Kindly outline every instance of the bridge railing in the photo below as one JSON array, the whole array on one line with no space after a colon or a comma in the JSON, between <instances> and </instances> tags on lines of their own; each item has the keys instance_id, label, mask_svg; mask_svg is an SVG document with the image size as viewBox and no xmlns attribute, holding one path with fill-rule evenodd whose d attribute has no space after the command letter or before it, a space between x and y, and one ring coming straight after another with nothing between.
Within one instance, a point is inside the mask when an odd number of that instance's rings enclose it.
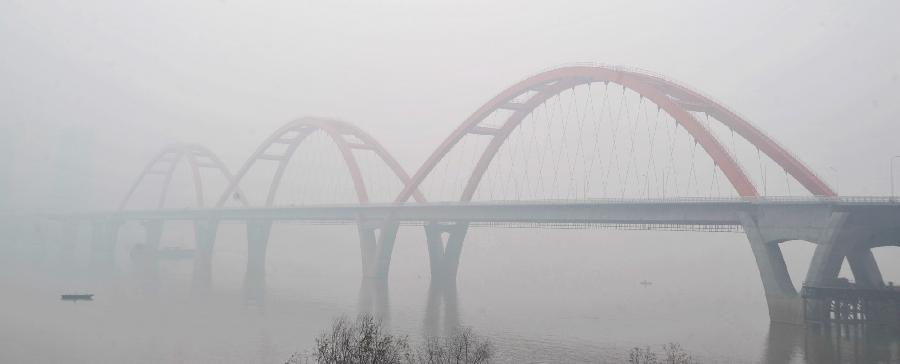
<instances>
[{"instance_id":1,"label":"bridge railing","mask_svg":"<svg viewBox=\"0 0 900 364\"><path fill-rule=\"evenodd\" d=\"M662 198L597 198L575 199L544 199L522 200L502 200L459 202L454 201L444 202L429 202L429 204L464 205L471 205L486 204L490 205L503 204L539 204L543 203L550 204L655 204L678 203L759 203L773 202L782 203L812 203L871 204L875 203L882 204L900 203L900 199L892 198L888 196L839 196L835 197L827 196L761 196L759 197L684 197Z\"/></svg>"},{"instance_id":2,"label":"bridge railing","mask_svg":"<svg viewBox=\"0 0 900 364\"><path fill-rule=\"evenodd\" d=\"M409 206L481 206L504 205L533 205L538 204L557 205L561 204L580 205L605 204L688 204L693 203L704 204L727 203L796 203L800 204L809 203L864 204L900 204L900 199L892 198L888 196L841 196L837 197L821 196L762 196L760 197L686 197L664 198L598 198L576 199L543 199L521 200L497 200L464 202L460 201L431 201L424 203L409 202L398 205ZM279 208L328 206L333 207L353 207L361 205L350 203L341 204L305 204L277 205L272 207ZM372 207L399 206L395 203L371 203L363 205Z\"/></svg>"},{"instance_id":3,"label":"bridge railing","mask_svg":"<svg viewBox=\"0 0 900 364\"><path fill-rule=\"evenodd\" d=\"M778 204L824 204L859 205L875 205L896 206L900 205L900 199L887 196L849 196L831 197L809 196L805 197L797 196L768 196L753 198L729 197L690 197L655 199L638 199L604 198L573 200L557 199L480 201L466 202L453 201L418 203L414 202L398 204L394 203L381 203L357 204L352 203L336 204L305 204L277 205L268 207L252 206L221 208L196 208L137 210L101 210L66 213L43 211L18 211L10 213L0 213L0 219L13 220L21 218L26 219L37 217L57 218L77 216L85 217L123 215L152 212L156 213L168 211L177 212L224 210L239 210L280 209L301 208L305 209L324 208L338 209L412 207L419 206L423 207L456 206L476 206L527 205L608 205L621 204L625 205L660 204L763 204L771 203Z\"/></svg>"}]
</instances>

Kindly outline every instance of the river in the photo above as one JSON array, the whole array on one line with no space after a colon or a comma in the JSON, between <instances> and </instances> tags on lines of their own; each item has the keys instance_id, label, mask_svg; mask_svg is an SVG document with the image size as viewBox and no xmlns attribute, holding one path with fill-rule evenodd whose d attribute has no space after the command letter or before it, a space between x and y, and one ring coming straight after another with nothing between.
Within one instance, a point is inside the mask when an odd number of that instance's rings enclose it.
<instances>
[{"instance_id":1,"label":"river","mask_svg":"<svg viewBox=\"0 0 900 364\"><path fill-rule=\"evenodd\" d=\"M472 228L466 238L456 287L429 288L428 260L422 227L402 226L393 255L388 284L362 280L357 232L354 226L316 226L284 223L273 225L268 251L265 284L250 291L243 288L247 249L242 224L221 225L213 259L213 283L209 293L193 291L191 261L163 261L153 269L132 264L127 251L142 239L139 226L126 226L120 235L115 273L99 275L87 268L88 231L60 240L75 242L69 259L61 259L60 249L51 242L43 255L33 246L6 243L0 286L5 295L0 315L0 363L284 363L293 353L311 350L315 337L340 316L373 311L395 332L409 336L412 341L462 325L491 340L501 363L625 363L631 347L657 348L675 341L701 363L860 363L900 361L900 341L896 336L858 331L837 335L800 327L770 324L755 262L743 233L490 228ZM785 251L792 277L802 277L813 246L808 243L791 243ZM162 245L191 247L192 241L188 227L170 223ZM95 293L92 302L62 302L60 293Z\"/></svg>"}]
</instances>

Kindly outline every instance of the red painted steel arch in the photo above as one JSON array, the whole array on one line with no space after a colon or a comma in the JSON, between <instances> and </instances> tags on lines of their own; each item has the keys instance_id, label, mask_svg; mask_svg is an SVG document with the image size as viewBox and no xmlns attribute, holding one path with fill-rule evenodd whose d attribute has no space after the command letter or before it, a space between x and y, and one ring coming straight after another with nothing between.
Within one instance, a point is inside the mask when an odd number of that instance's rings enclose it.
<instances>
[{"instance_id":1,"label":"red painted steel arch","mask_svg":"<svg viewBox=\"0 0 900 364\"><path fill-rule=\"evenodd\" d=\"M835 196L834 192L803 164L761 131L730 110L697 92L659 76L643 72L608 66L572 66L550 70L528 78L506 89L478 109L445 139L414 175L408 185L398 196L395 202L406 202L436 166L464 136L471 134L492 135L492 139L478 161L459 200L470 201L483 175L496 154L512 132L535 108L549 98L575 86L597 82L615 83L632 90L653 102L670 115L684 128L714 161L741 197L759 197L758 191L736 161L713 135L692 115L689 111L705 111L756 146L815 196ZM500 109L515 110L500 127L496 129L478 126L486 117ZM527 100L520 102L513 101L531 91L536 91Z\"/></svg>"},{"instance_id":2,"label":"red painted steel arch","mask_svg":"<svg viewBox=\"0 0 900 364\"><path fill-rule=\"evenodd\" d=\"M145 167L119 205L120 210L125 209L133 194L143 181L150 175L164 175L164 182L157 205L158 209L164 207L172 177L179 162L183 159L187 162L191 170L197 206L201 208L205 207L205 198L202 180L200 173L201 168L211 168L219 171L230 185L234 179L231 173L218 157L208 149L200 145L176 143L164 147ZM246 200L242 198L241 202L246 206Z\"/></svg>"},{"instance_id":3,"label":"red painted steel arch","mask_svg":"<svg viewBox=\"0 0 900 364\"><path fill-rule=\"evenodd\" d=\"M410 178L408 174L385 148L367 133L352 124L338 120L315 117L304 117L286 124L274 132L265 140L261 144L245 163L219 200L216 206L221 207L236 190L240 182L255 163L264 160L271 160L279 163L268 190L266 199L265 206L272 206L284 172L295 151L307 137L317 131L323 131L335 144L339 150L352 178L358 202L364 204L370 202L364 179L353 150L368 150L374 152L392 171L400 179L402 186L407 186ZM272 146L278 144L287 145L286 151L278 155L267 154L266 151ZM410 194L416 201L425 202L424 198L415 188ZM348 140L349 136L356 140Z\"/></svg>"}]
</instances>

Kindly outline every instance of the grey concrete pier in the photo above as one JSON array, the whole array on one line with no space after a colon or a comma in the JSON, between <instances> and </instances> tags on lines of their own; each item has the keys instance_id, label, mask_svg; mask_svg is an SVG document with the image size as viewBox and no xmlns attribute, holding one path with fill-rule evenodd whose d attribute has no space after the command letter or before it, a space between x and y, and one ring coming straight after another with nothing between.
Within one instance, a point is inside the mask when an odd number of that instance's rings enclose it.
<instances>
[{"instance_id":1,"label":"grey concrete pier","mask_svg":"<svg viewBox=\"0 0 900 364\"><path fill-rule=\"evenodd\" d=\"M219 225L218 220L211 219L194 220L194 227L196 250L195 249L192 283L192 289L198 293L204 293L211 290L212 282L212 260L217 233Z\"/></svg>"},{"instance_id":2,"label":"grey concrete pier","mask_svg":"<svg viewBox=\"0 0 900 364\"><path fill-rule=\"evenodd\" d=\"M381 220L361 221L357 223L358 231L359 235L363 274L367 277L377 279L387 279L390 267L393 249L399 227L399 222L388 219Z\"/></svg>"},{"instance_id":3,"label":"grey concrete pier","mask_svg":"<svg viewBox=\"0 0 900 364\"><path fill-rule=\"evenodd\" d=\"M245 303L253 305L261 305L264 300L266 285L265 274L266 276L266 270L265 266L268 243L272 224L272 220L248 220L246 223L248 247L247 260L244 283L244 293Z\"/></svg>"},{"instance_id":4,"label":"grey concrete pier","mask_svg":"<svg viewBox=\"0 0 900 364\"><path fill-rule=\"evenodd\" d=\"M426 240L428 248L431 277L432 282L436 282L444 285L448 282L455 282L457 275L464 240L469 228L468 222L458 222L446 223L430 222L425 225Z\"/></svg>"}]
</instances>

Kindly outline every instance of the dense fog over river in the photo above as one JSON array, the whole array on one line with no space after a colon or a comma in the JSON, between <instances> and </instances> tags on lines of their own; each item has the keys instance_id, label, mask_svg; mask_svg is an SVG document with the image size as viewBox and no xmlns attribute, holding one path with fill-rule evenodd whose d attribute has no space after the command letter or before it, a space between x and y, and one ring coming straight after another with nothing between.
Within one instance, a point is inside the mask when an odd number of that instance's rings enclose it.
<instances>
[{"instance_id":1,"label":"dense fog over river","mask_svg":"<svg viewBox=\"0 0 900 364\"><path fill-rule=\"evenodd\" d=\"M151 281L120 252L118 274L104 279L93 278L83 270L67 270L53 254L4 265L2 287L6 295L3 312L2 351L5 362L215 362L219 363L282 362L293 353L312 349L313 340L337 315L375 312L383 316L392 329L416 339L442 331L447 320L471 327L496 342L499 362L623 362L633 346L657 346L678 341L701 362L746 363L768 362L823 363L840 356L846 362L894 361L898 358L896 339L822 338L799 327L769 325L764 297L752 255L742 234L718 233L504 229L476 228L469 234L454 298L430 308L427 257L421 227L401 227L387 294L361 284L356 230L350 226L274 225L267 268L265 298L245 296L243 285L246 245L242 225L223 225L214 260L212 292L201 295L191 292L191 262L160 262L157 281ZM57 294L72 291L95 292L94 302L61 302ZM800 243L785 250L790 257L808 259L812 244ZM141 238L133 225L122 235L122 248L126 250ZM675 252L660 253L673 243L682 246ZM166 244L174 246L191 242L174 240ZM790 272L802 276L804 266ZM640 281L654 282L645 288Z\"/></svg>"},{"instance_id":2,"label":"dense fog over river","mask_svg":"<svg viewBox=\"0 0 900 364\"><path fill-rule=\"evenodd\" d=\"M900 229L900 168L900 31L897 1L758 1L726 4L714 1L378 1L55 1L0 0L0 294L0 363L282 363L292 357L311 360L316 338L339 317L369 313L382 320L386 332L408 336L414 345L434 336L454 336L465 326L492 343L499 363L627 362L634 348L658 349L675 342L698 363L900 363L900 336L882 326L900 326Z\"/></svg>"}]
</instances>

